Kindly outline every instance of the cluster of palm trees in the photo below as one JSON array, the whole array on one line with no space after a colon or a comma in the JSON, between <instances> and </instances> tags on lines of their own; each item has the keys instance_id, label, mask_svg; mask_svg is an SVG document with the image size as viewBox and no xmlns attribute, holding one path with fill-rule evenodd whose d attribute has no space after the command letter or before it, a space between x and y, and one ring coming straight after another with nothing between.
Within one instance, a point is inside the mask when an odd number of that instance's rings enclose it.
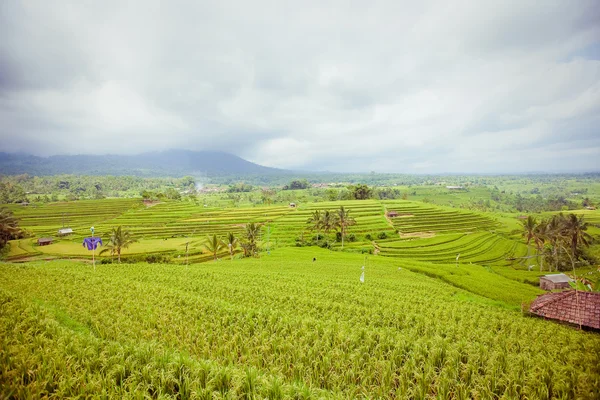
<instances>
[{"instance_id":1,"label":"cluster of palm trees","mask_svg":"<svg viewBox=\"0 0 600 400\"><path fill-rule=\"evenodd\" d=\"M341 236L341 246L343 249L344 241L348 228L356 224L355 219L349 215L350 210L346 210L342 205L340 208L334 211L326 210L322 212L319 210L313 211L307 222L308 228L317 232L317 238L320 238L321 230L326 234L333 230L337 231L339 229Z\"/></svg>"},{"instance_id":2,"label":"cluster of palm trees","mask_svg":"<svg viewBox=\"0 0 600 400\"><path fill-rule=\"evenodd\" d=\"M224 241L215 234L207 236L205 243L203 244L204 248L212 254L215 260L217 260L217 254L226 248L228 249L232 261L234 253L238 246L242 249L244 257L254 257L258 256L259 250L258 242L260 234L260 229L261 225L253 222L246 224L245 228L243 238L237 238L233 233L229 232Z\"/></svg>"},{"instance_id":3,"label":"cluster of palm trees","mask_svg":"<svg viewBox=\"0 0 600 400\"><path fill-rule=\"evenodd\" d=\"M548 261L549 271L552 271L552 266L554 265L555 270L564 270L569 260L573 269L581 253L581 248L590 244L592 238L586 231L589 225L584 220L583 216L578 216L574 214L564 215L561 213L538 222L533 216L528 216L527 220L522 221L523 228L522 235L528 247L528 259L530 252L530 246L533 242L537 250L537 256L541 272L544 267L544 261Z\"/></svg>"}]
</instances>

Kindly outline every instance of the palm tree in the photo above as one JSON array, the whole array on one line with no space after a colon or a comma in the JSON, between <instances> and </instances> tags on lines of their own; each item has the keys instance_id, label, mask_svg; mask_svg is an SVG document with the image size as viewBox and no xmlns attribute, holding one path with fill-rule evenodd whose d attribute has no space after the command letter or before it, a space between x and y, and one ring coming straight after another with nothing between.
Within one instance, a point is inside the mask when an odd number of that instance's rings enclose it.
<instances>
[{"instance_id":1,"label":"palm tree","mask_svg":"<svg viewBox=\"0 0 600 400\"><path fill-rule=\"evenodd\" d=\"M555 265L555 270L558 271L559 259L560 241L564 239L561 234L563 227L564 217L562 213L553 216L547 223L546 226L546 233L547 239L551 247L551 260L553 260ZM550 272L552 267L549 267Z\"/></svg>"},{"instance_id":2,"label":"palm tree","mask_svg":"<svg viewBox=\"0 0 600 400\"><path fill-rule=\"evenodd\" d=\"M227 236L226 243L227 247L228 247L231 259L233 261L233 257L234 251L238 245L238 240L232 232L229 232Z\"/></svg>"},{"instance_id":3,"label":"palm tree","mask_svg":"<svg viewBox=\"0 0 600 400\"><path fill-rule=\"evenodd\" d=\"M8 241L12 239L22 237L23 231L19 228L17 219L13 217L13 215L11 211L5 208L0 208L0 250L4 247Z\"/></svg>"},{"instance_id":4,"label":"palm tree","mask_svg":"<svg viewBox=\"0 0 600 400\"><path fill-rule=\"evenodd\" d=\"M219 238L218 238L216 234L213 234L211 238L210 234L206 239L205 243L203 245L206 250L213 254L215 262L217 259L217 253L222 250L225 246L225 243Z\"/></svg>"},{"instance_id":5,"label":"palm tree","mask_svg":"<svg viewBox=\"0 0 600 400\"><path fill-rule=\"evenodd\" d=\"M527 259L529 259L530 251L530 244L531 240L535 238L535 229L537 225L537 222L535 218L529 215L526 221L522 221L522 228L523 226L522 237L526 240L527 248Z\"/></svg>"},{"instance_id":6,"label":"palm tree","mask_svg":"<svg viewBox=\"0 0 600 400\"><path fill-rule=\"evenodd\" d=\"M540 223L535 226L533 240L536 246L537 252L537 256L538 262L540 266L540 272L543 271L543 257L542 253L544 249L545 241L547 240L548 228L548 221L543 219Z\"/></svg>"},{"instance_id":7,"label":"palm tree","mask_svg":"<svg viewBox=\"0 0 600 400\"><path fill-rule=\"evenodd\" d=\"M579 245L589 246L592 238L586 231L588 227L588 223L584 221L584 217L570 213L566 218L563 225L563 234L567 239L570 246L572 267L575 269L575 265L576 253Z\"/></svg>"},{"instance_id":8,"label":"palm tree","mask_svg":"<svg viewBox=\"0 0 600 400\"><path fill-rule=\"evenodd\" d=\"M258 247L257 243L260 233L260 224L252 222L245 225L245 240L241 244L242 248L244 251L244 256L258 256Z\"/></svg>"},{"instance_id":9,"label":"palm tree","mask_svg":"<svg viewBox=\"0 0 600 400\"><path fill-rule=\"evenodd\" d=\"M317 230L317 240L319 240L320 236L320 231L322 224L322 216L320 211L318 210L317 210L312 212L311 216L307 219L307 224L311 230Z\"/></svg>"},{"instance_id":10,"label":"palm tree","mask_svg":"<svg viewBox=\"0 0 600 400\"><path fill-rule=\"evenodd\" d=\"M330 230L335 229L336 223L336 214L328 210L326 210L322 215L321 223L321 227L324 231L326 235Z\"/></svg>"},{"instance_id":11,"label":"palm tree","mask_svg":"<svg viewBox=\"0 0 600 400\"><path fill-rule=\"evenodd\" d=\"M336 211L335 225L340 228L341 233L342 243L341 248L343 249L346 230L349 226L355 225L356 223L355 219L349 215L349 210L345 210L343 206L339 206L341 207Z\"/></svg>"},{"instance_id":12,"label":"palm tree","mask_svg":"<svg viewBox=\"0 0 600 400\"><path fill-rule=\"evenodd\" d=\"M126 249L133 243L137 242L137 239L133 238L131 234L128 230L123 230L121 226L112 228L110 237L109 242L105 247L100 253L100 255L106 252L110 252L111 256L117 253L119 264L121 261L121 253L122 249Z\"/></svg>"}]
</instances>

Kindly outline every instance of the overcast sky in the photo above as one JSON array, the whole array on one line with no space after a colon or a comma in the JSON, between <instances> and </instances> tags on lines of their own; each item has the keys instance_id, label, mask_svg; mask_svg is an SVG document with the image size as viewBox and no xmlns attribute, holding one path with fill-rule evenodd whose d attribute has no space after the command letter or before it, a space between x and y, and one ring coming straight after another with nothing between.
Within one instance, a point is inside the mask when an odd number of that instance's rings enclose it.
<instances>
[{"instance_id":1,"label":"overcast sky","mask_svg":"<svg viewBox=\"0 0 600 400\"><path fill-rule=\"evenodd\" d=\"M37 155L110 153L127 154L174 148L227 151L263 165L294 169L423 173L455 172L600 171L600 4L598 0L540 1L263 1L20 1L0 1L0 151L33 153Z\"/></svg>"}]
</instances>

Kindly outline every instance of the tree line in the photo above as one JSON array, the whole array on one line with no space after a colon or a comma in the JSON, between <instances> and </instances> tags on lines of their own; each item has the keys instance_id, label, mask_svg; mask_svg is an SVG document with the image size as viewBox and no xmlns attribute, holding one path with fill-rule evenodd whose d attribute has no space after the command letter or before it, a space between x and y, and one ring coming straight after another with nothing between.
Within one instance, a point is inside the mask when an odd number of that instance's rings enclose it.
<instances>
[{"instance_id":1,"label":"tree line","mask_svg":"<svg viewBox=\"0 0 600 400\"><path fill-rule=\"evenodd\" d=\"M345 209L342 205L340 208L334 211L326 210L322 212L318 210L313 211L311 215L306 222L309 228L310 229L317 232L317 243L321 238L320 232L322 231L326 234L333 230L339 230L339 235L341 239L341 246L343 250L345 237L346 237L348 228L356 224L355 219L350 214L350 210Z\"/></svg>"},{"instance_id":2,"label":"tree line","mask_svg":"<svg viewBox=\"0 0 600 400\"><path fill-rule=\"evenodd\" d=\"M537 251L536 256L541 272L544 268L544 264L548 265L548 270L563 271L570 267L574 270L577 263L587 263L591 261L583 251L584 247L589 246L592 241L591 235L587 233L588 223L584 221L584 217L571 213L567 215L561 213L539 221L535 217L529 216L522 223L522 235L528 248L527 258L530 258L530 248L532 243Z\"/></svg>"}]
</instances>

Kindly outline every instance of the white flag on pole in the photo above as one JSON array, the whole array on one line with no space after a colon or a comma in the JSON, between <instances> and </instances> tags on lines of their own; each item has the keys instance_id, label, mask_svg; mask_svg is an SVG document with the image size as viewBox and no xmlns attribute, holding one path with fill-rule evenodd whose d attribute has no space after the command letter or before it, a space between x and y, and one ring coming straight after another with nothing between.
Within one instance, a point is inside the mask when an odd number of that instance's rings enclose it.
<instances>
[{"instance_id":1,"label":"white flag on pole","mask_svg":"<svg viewBox=\"0 0 600 400\"><path fill-rule=\"evenodd\" d=\"M360 278L360 282L363 283L364 283L364 274L365 276L364 270L361 274Z\"/></svg>"}]
</instances>

